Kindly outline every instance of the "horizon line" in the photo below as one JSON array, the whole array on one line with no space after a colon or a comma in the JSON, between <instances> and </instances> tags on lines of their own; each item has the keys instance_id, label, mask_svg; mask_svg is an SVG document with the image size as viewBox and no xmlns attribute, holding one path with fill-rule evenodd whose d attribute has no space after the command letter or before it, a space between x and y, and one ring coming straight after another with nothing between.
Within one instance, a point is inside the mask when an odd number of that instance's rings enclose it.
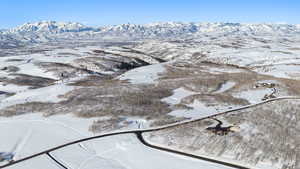
<instances>
[{"instance_id":1,"label":"horizon line","mask_svg":"<svg viewBox=\"0 0 300 169\"><path fill-rule=\"evenodd\" d=\"M81 24L85 26L94 27L102 27L113 26L129 24L136 25L147 25L154 24L173 23L180 23L184 24L195 23L218 23L241 24L266 24L291 25L299 25L300 23L290 23L282 21L274 22L240 22L222 21L157 21L145 23L134 23L130 22L117 24L98 24L100 25L94 24L90 24L86 22L74 21L68 21L50 20L39 20L37 21L30 21L22 23L12 27L6 28L1 28L0 26L0 30L6 30L13 29L26 24L33 24L43 22L47 22L66 23L76 23Z\"/></svg>"}]
</instances>

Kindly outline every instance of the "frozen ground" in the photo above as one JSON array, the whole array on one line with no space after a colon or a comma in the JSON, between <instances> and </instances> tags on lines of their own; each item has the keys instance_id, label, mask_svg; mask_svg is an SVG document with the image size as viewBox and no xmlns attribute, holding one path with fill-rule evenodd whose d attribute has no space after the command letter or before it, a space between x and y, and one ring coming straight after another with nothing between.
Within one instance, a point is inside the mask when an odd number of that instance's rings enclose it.
<instances>
[{"instance_id":1,"label":"frozen ground","mask_svg":"<svg viewBox=\"0 0 300 169\"><path fill-rule=\"evenodd\" d=\"M72 141L94 135L89 131L89 127L93 122L93 121L99 119L97 118L84 119L67 115L57 115L49 117L43 117L39 114L28 114L26 115L17 116L11 117L4 117L0 118L0 122L1 138L6 138L1 140L0 150L6 152L10 152L16 146L14 151L15 155L14 160L26 157L50 148ZM42 137L43 141L40 141Z\"/></svg>"},{"instance_id":2,"label":"frozen ground","mask_svg":"<svg viewBox=\"0 0 300 169\"><path fill-rule=\"evenodd\" d=\"M58 97L68 92L75 89L75 87L64 85L66 84L60 83L62 84L57 84L46 87L22 91L17 92L15 95L5 98L7 99L2 99L0 105L0 109L2 109L9 106L18 104L22 104L30 102L53 102L53 103L62 101L63 99Z\"/></svg>"},{"instance_id":3,"label":"frozen ground","mask_svg":"<svg viewBox=\"0 0 300 169\"><path fill-rule=\"evenodd\" d=\"M184 168L191 169L196 168L219 169L230 169L230 167L226 167L216 164L171 154L152 149L141 144L137 139L135 135L128 135L114 136L101 139L97 139L82 143L82 145L72 145L50 153L53 157L65 166L69 168L90 169L103 169L101 168L110 169L137 169L141 168L150 169L159 169L163 168L168 169L177 169ZM61 167L45 155L36 157L25 162L14 165L8 168L14 169L23 168L21 169L41 168L47 168L58 169Z\"/></svg>"},{"instance_id":4,"label":"frozen ground","mask_svg":"<svg viewBox=\"0 0 300 169\"><path fill-rule=\"evenodd\" d=\"M49 156L43 155L27 161L20 163L17 164L6 168L11 169L31 169L35 168L52 169L61 169L61 167L59 166L48 157Z\"/></svg>"},{"instance_id":5,"label":"frozen ground","mask_svg":"<svg viewBox=\"0 0 300 169\"><path fill-rule=\"evenodd\" d=\"M170 104L179 104L182 99L186 97L197 93L190 91L183 88L177 88L179 89L175 89L173 92L173 95L163 99L162 100Z\"/></svg>"},{"instance_id":6,"label":"frozen ground","mask_svg":"<svg viewBox=\"0 0 300 169\"><path fill-rule=\"evenodd\" d=\"M14 48L0 48L0 152L16 152L16 159L74 140L110 131L155 127L209 116L225 111L258 103L272 98L300 95L299 67L300 51L299 46L300 42L299 29L291 25L203 24L166 23L143 26L129 25L121 25L91 32L72 32L72 36L67 32L50 35L45 31L38 32L39 37L33 45L17 46L21 37L37 37L35 32L30 31L21 36L17 32L27 30L26 24L7 33L5 37L15 34ZM201 125L189 126L183 125L184 131L171 131L166 135L176 136L169 144L178 143L179 148L193 144L201 146L202 150L197 151L198 155L205 155L216 158L215 151L223 158L252 165L258 168L272 167L280 169L296 169L292 159L299 159L283 152L279 149L287 142L282 135L290 132L291 128L280 125L296 126L299 122L287 123L298 119L298 111L286 104L283 113L269 107L250 111L257 116L244 116L237 114L225 117L224 125L240 124L241 130L228 136L217 136L206 133L205 127L212 127L216 124L212 119L205 121ZM124 135L95 140L72 146L53 152L54 156L71 168L150 168L221 168L221 166L166 153L145 147L132 135ZM59 168L48 156L42 156L8 168ZM198 139L193 143L186 137L176 137L189 132ZM270 142L277 143L266 150L259 146ZM160 138L166 136L163 131L151 139ZM258 138L257 143L247 142L253 138ZM242 145L242 148L230 149L236 145ZM136 36L127 32L134 29ZM299 138L291 137L295 142L299 142ZM244 160L246 156L251 157L251 161ZM261 137L272 133L277 133L268 137ZM265 132L261 134L254 126ZM274 159L263 160L274 155ZM57 24L51 22L42 25ZM234 116L236 121L230 122ZM260 122L256 124L255 117ZM226 142L228 137L232 142ZM235 154L237 159L231 159ZM275 156L278 151L281 155ZM197 30L189 32L192 28ZM280 116L285 113L287 117ZM278 137L282 141L276 141ZM266 125L264 119L268 121Z\"/></svg>"},{"instance_id":7,"label":"frozen ground","mask_svg":"<svg viewBox=\"0 0 300 169\"><path fill-rule=\"evenodd\" d=\"M235 86L236 83L234 82L229 82L231 81L227 82L223 84L221 84L221 87L217 90L214 92L216 94L225 92Z\"/></svg>"},{"instance_id":8,"label":"frozen ground","mask_svg":"<svg viewBox=\"0 0 300 169\"><path fill-rule=\"evenodd\" d=\"M118 78L121 80L127 80L132 83L135 84L152 84L156 82L157 79L158 81L159 76L158 76L159 74L164 72L164 64L156 64L152 65L146 66L131 70L123 74Z\"/></svg>"},{"instance_id":9,"label":"frozen ground","mask_svg":"<svg viewBox=\"0 0 300 169\"><path fill-rule=\"evenodd\" d=\"M186 105L192 108L191 109L185 110L175 110L169 113L169 115L175 116L178 117L182 117L194 119L198 118L202 118L216 114L224 111L232 109L234 107L227 108L227 109L222 106L218 107L219 106L213 106L213 107L205 105L205 103L202 103L196 100L191 104Z\"/></svg>"},{"instance_id":10,"label":"frozen ground","mask_svg":"<svg viewBox=\"0 0 300 169\"><path fill-rule=\"evenodd\" d=\"M223 126L236 125L239 129L235 132L231 132L224 135L218 135L207 130L207 127L211 127L216 125L216 121L213 119L206 119L182 126L146 134L147 139L156 145L166 146L167 147L200 155L206 155L216 159L222 159L236 163L241 163L250 165L250 168L271 168L298 168L299 151L299 147L296 140L298 140L298 126L296 118L299 107L299 100L281 100L242 110L226 114L216 117L224 123ZM280 119L279 121L273 119Z\"/></svg>"},{"instance_id":11,"label":"frozen ground","mask_svg":"<svg viewBox=\"0 0 300 169\"><path fill-rule=\"evenodd\" d=\"M77 146L72 146L61 149L52 153L56 157L61 160L62 163L71 168L83 168L87 169L90 167L101 168L103 164L108 168L116 168L137 169L141 168L150 169L175 169L186 168L188 169L199 168L216 169L231 168L207 162L197 160L172 154L159 151L145 146L140 143L137 139L135 135L121 135L119 136L114 136L101 139L97 139L86 142L90 146L85 150ZM69 156L72 154L77 154L77 156Z\"/></svg>"}]
</instances>

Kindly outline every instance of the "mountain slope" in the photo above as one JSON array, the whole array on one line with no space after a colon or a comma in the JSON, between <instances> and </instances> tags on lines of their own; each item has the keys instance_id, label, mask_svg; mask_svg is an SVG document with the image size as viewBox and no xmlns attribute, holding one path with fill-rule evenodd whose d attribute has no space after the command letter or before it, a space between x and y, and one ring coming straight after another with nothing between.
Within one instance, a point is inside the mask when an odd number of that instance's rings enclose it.
<instances>
[{"instance_id":1,"label":"mountain slope","mask_svg":"<svg viewBox=\"0 0 300 169\"><path fill-rule=\"evenodd\" d=\"M1 48L8 46L4 44L13 41L18 44L22 42L31 43L41 42L58 41L79 39L100 40L109 38L124 39L135 39L180 38L186 39L189 38L197 38L210 35L226 36L241 35L246 36L259 35L282 36L280 35L291 36L296 34L300 34L300 25L284 24L252 24L230 23L188 23L176 22L154 23L142 25L132 24L125 24L110 26L106 26L98 28L89 27L79 23L73 22L42 21L35 23L27 23L12 29L0 32L0 38Z\"/></svg>"},{"instance_id":2,"label":"mountain slope","mask_svg":"<svg viewBox=\"0 0 300 169\"><path fill-rule=\"evenodd\" d=\"M36 32L55 33L72 32L91 31L95 30L94 28L85 26L85 25L75 22L66 22L46 21L40 21L42 22L32 23L26 23L22 25L15 28L9 30L8 32L11 33L32 33Z\"/></svg>"}]
</instances>

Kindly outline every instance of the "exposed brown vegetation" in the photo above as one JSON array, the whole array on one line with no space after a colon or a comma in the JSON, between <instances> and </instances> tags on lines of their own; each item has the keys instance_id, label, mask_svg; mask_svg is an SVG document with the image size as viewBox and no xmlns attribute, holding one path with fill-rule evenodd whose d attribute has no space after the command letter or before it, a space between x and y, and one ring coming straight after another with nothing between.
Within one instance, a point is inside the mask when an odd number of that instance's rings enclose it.
<instances>
[{"instance_id":1,"label":"exposed brown vegetation","mask_svg":"<svg viewBox=\"0 0 300 169\"><path fill-rule=\"evenodd\" d=\"M2 82L6 84L13 84L23 86L31 86L33 88L38 88L48 86L54 83L56 80L48 78L36 76L34 76L23 74L10 74L14 76L14 78L0 78L0 82Z\"/></svg>"},{"instance_id":2,"label":"exposed brown vegetation","mask_svg":"<svg viewBox=\"0 0 300 169\"><path fill-rule=\"evenodd\" d=\"M300 160L300 156L299 152L300 148L298 142L300 141L299 132L300 132L298 122L300 116L299 112L300 106L299 100L288 101L284 100L269 103L256 107L223 115L218 118L230 124L236 124L240 127L240 131L232 133L222 137L206 131L206 128L210 127L213 121L212 119L208 119L193 123L187 124L183 126L153 133L148 136L150 140L154 137L162 137L159 139L153 139L153 141L158 140L164 140L158 144L163 144L182 150L192 152L195 154L208 155L212 157L220 157L226 159L235 160L253 165L254 166L258 166L263 164L282 169L296 169L300 167L298 161Z\"/></svg>"}]
</instances>

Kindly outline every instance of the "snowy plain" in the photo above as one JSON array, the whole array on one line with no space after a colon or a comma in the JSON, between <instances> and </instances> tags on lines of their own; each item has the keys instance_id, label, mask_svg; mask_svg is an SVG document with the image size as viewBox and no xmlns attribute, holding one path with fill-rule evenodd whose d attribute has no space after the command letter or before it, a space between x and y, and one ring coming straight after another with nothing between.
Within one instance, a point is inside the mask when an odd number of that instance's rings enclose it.
<instances>
[{"instance_id":1,"label":"snowy plain","mask_svg":"<svg viewBox=\"0 0 300 169\"><path fill-rule=\"evenodd\" d=\"M0 82L0 92L14 93L11 95L1 94L0 101L0 109L33 102L52 103L57 103L66 99L59 96L79 88L66 84L60 80L60 70L54 73L40 66L39 63L47 63L66 64L73 69L79 69L88 65L82 65L75 62L78 58L83 59L87 57L102 58L101 62L90 64L106 69L101 72L96 72L102 75L111 75L117 69L108 63L117 58L110 55L117 55L120 60L129 56L147 61L152 65L132 69L113 79L127 82L134 85L158 85L161 75L167 72L166 66L173 61L184 61L188 66L201 61L223 65L230 65L231 69L225 69L207 66L204 71L211 74L232 74L250 71L265 75L287 79L299 79L300 52L299 47L299 25L257 24L203 23L159 23L144 25L125 24L97 29L74 23L41 22L34 24L25 24L19 27L0 34L0 45L2 35L10 37L17 42L30 40L38 42L63 42L50 50L48 45L40 45L42 52L18 55L10 54L6 57L0 57L0 78L11 80L17 78L14 73L53 79L54 83L44 87L32 89L31 86ZM54 156L63 163L71 168L101 168L114 169L119 168L144 169L209 168L228 168L202 161L186 158L152 149L141 144L134 135L123 135L94 140L64 148L53 152ZM0 117L0 151L16 153L14 158L19 159L70 141L95 135L88 129L92 123L100 118L79 118L69 114L54 115L49 117L44 117L40 114L28 112L28 114L11 117ZM191 109L180 109L172 110L168 115L175 117L182 117L194 119L204 117L235 108L234 106L220 105L210 106L198 99L186 105ZM134 32L133 39L145 36L151 39L135 41L136 45L130 46L140 51L170 61L166 63L152 64L153 58L146 57L145 54L131 53L119 46L120 36L129 37ZM245 99L252 104L260 102L264 95L272 93L271 89L251 89L233 93L234 97ZM46 156L42 156L8 168L61 168ZM173 95L160 99L165 103L171 107L180 103L183 99L199 93L180 87L173 90ZM131 129L150 127L149 123L146 119L135 116L125 118ZM110 40L110 36L118 38L117 45L109 48L99 45L97 38L104 37ZM236 86L235 82L227 81L211 94L220 94L225 93ZM89 42L96 46L65 47L72 44L65 39L69 39L73 42L81 41L84 45ZM19 68L15 73L7 71L8 66ZM12 50L4 49L1 54L6 52ZM16 49L15 53L23 53ZM100 49L100 53L92 52ZM31 31L33 26L37 31ZM113 43L109 40L107 44Z\"/></svg>"}]
</instances>

